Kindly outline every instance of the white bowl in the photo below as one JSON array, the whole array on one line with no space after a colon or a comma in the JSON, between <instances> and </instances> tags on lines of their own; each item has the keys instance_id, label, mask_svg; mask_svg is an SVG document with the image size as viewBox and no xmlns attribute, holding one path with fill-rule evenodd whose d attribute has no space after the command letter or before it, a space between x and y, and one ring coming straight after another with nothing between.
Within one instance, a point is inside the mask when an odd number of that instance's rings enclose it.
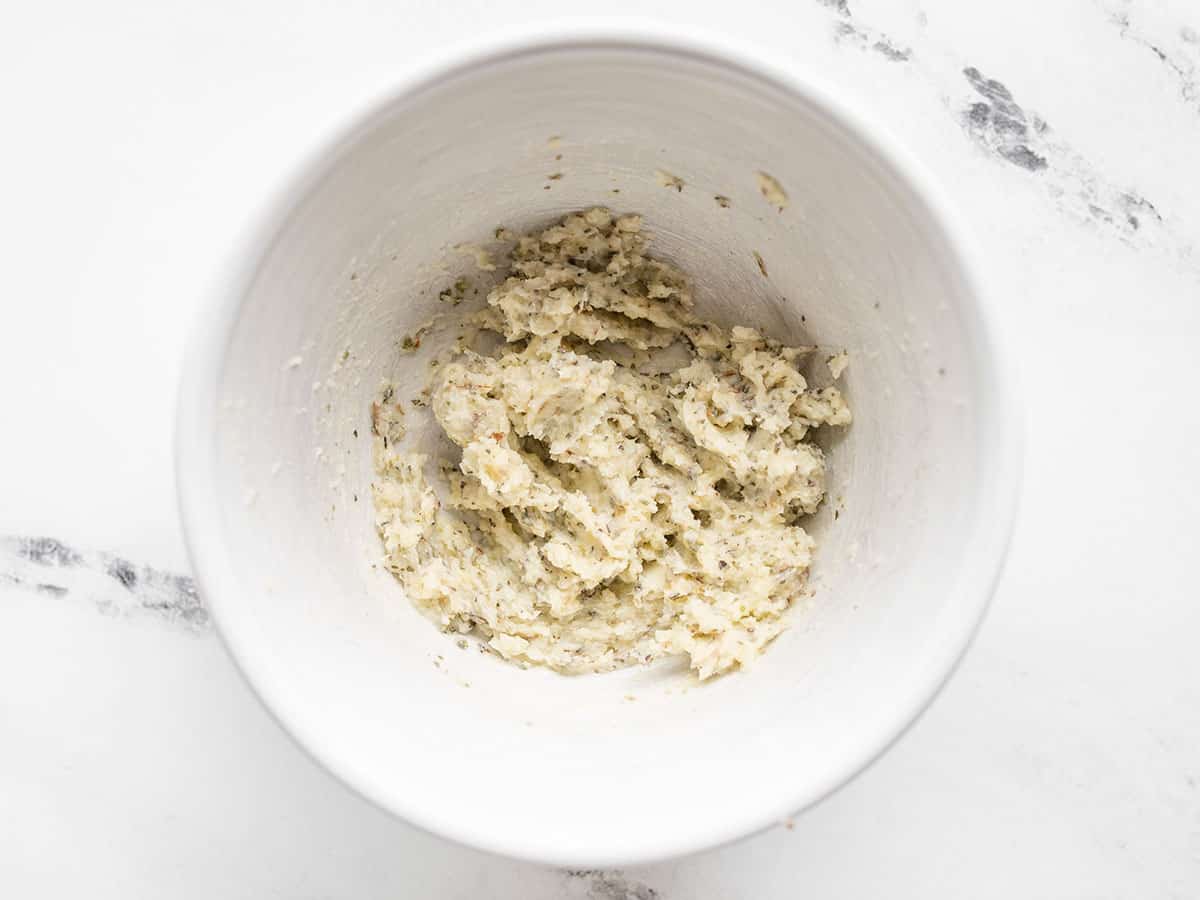
<instances>
[{"instance_id":1,"label":"white bowl","mask_svg":"<svg viewBox=\"0 0 1200 900\"><path fill-rule=\"evenodd\" d=\"M362 795L431 832L498 853L559 864L627 865L703 849L763 828L829 794L879 754L916 718L948 676L981 619L1007 546L1019 474L1019 427L987 302L957 225L929 182L891 140L823 88L735 53L672 39L578 32L492 45L397 90L334 137L269 200L202 322L184 381L178 426L178 467L183 520L201 590L234 657L264 703L303 747ZM679 664L573 678L516 666L458 646L412 607L380 561L370 502L369 404L385 374L410 391L423 379L425 358L397 354L397 338L441 309L436 293L475 264L452 245L488 242L496 225L523 230L593 203L644 213L655 251L693 275L700 310L727 324L755 324L776 337L850 350L845 383L856 423L830 447L830 502L809 524L818 541L814 599L752 669L697 686ZM774 175L791 198L780 212L759 193L756 171ZM683 190L664 187L657 169L683 178ZM433 432L418 432L417 442L437 446Z\"/></svg>"}]
</instances>

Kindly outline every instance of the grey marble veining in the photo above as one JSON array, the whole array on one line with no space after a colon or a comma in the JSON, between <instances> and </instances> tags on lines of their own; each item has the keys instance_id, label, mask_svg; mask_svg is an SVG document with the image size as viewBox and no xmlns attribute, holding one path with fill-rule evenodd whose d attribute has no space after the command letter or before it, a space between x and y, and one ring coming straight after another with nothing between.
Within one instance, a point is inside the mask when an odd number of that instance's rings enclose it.
<instances>
[{"instance_id":1,"label":"grey marble veining","mask_svg":"<svg viewBox=\"0 0 1200 900\"><path fill-rule=\"evenodd\" d=\"M947 107L972 143L996 159L1019 168L1035 178L1064 214L1102 226L1130 244L1145 246L1165 244L1177 255L1190 259L1194 244L1174 232L1158 205L1130 186L1119 184L1054 132L1049 123L1036 112L1021 105L1002 81L965 62L959 65L966 90L947 96ZM883 56L893 62L906 65L923 78L931 91L937 88L938 78L923 56L929 53L947 57L947 51L927 46L919 51L901 44L854 12L846 0L816 0L817 4L830 10L834 17L830 30L836 42ZM1197 100L1196 66L1178 56L1169 56L1131 25L1131 12L1124 9L1109 13L1110 20L1121 29L1122 36L1139 43L1155 54L1179 78L1181 99L1191 104ZM1185 45L1200 50L1194 31L1186 27L1179 30L1179 40Z\"/></svg>"},{"instance_id":2,"label":"grey marble veining","mask_svg":"<svg viewBox=\"0 0 1200 900\"><path fill-rule=\"evenodd\" d=\"M1177 84L1180 99L1200 113L1200 34L1189 24L1146 22L1141 9L1134 10L1128 2L1102 8L1107 11L1110 21L1119 31L1121 37L1153 54Z\"/></svg>"},{"instance_id":3,"label":"grey marble veining","mask_svg":"<svg viewBox=\"0 0 1200 900\"><path fill-rule=\"evenodd\" d=\"M150 616L170 625L190 631L206 631L211 618L197 593L192 577L140 565L108 552L79 550L51 537L0 536L0 582L51 596L91 603L103 613L117 617Z\"/></svg>"},{"instance_id":4,"label":"grey marble veining","mask_svg":"<svg viewBox=\"0 0 1200 900\"><path fill-rule=\"evenodd\" d=\"M629 878L622 872L615 870L608 871L594 870L569 870L563 873L564 889L571 893L575 893L576 889L582 888L588 900L668 900L656 890L645 884Z\"/></svg>"}]
</instances>

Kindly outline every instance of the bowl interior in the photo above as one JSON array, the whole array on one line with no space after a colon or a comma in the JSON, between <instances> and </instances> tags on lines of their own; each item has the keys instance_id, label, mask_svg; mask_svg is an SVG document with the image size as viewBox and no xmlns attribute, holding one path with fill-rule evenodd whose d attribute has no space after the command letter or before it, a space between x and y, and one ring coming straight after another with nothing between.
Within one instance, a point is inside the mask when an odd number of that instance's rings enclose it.
<instances>
[{"instance_id":1,"label":"bowl interior","mask_svg":"<svg viewBox=\"0 0 1200 900\"><path fill-rule=\"evenodd\" d=\"M502 852L558 862L629 862L707 846L745 833L816 799L852 774L913 718L963 647L983 605L969 551L991 506L985 479L995 423L993 360L967 277L941 225L894 166L817 100L697 53L598 43L511 53L458 69L381 108L336 147L273 236L231 324L213 393L210 501L219 513L220 535L207 535L237 590L214 589L208 598L236 655L279 718L328 766L380 804L442 834ZM396 581L382 569L372 513L369 406L383 377L394 379L405 397L423 386L428 354L401 355L397 340L446 308L437 293L462 275L483 293L499 273L482 272L462 243L502 252L496 227L522 231L591 204L643 213L655 253L691 273L700 311L725 324L751 324L778 338L851 353L844 384L857 422L830 445L830 500L810 524L819 541L812 601L752 670L696 686L680 664L576 678L513 667L444 636L409 604ZM760 191L760 171L774 177L788 194L783 209ZM413 442L446 453L435 431L417 426ZM412 409L409 424L432 420L428 410ZM813 377L827 378L821 353Z\"/></svg>"}]
</instances>

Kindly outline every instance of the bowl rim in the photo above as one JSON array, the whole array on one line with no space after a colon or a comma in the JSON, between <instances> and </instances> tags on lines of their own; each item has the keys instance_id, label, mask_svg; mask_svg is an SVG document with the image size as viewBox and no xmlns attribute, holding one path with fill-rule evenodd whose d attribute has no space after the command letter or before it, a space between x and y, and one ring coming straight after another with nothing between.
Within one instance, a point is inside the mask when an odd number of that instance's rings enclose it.
<instances>
[{"instance_id":1,"label":"bowl rim","mask_svg":"<svg viewBox=\"0 0 1200 900\"><path fill-rule=\"evenodd\" d=\"M858 776L888 750L923 714L954 672L981 625L1001 573L1015 522L1023 462L1024 439L1018 374L1006 349L997 307L983 287L974 239L936 181L898 141L839 91L760 48L698 29L610 19L600 22L510 28L487 37L451 44L379 89L300 153L244 220L232 255L216 270L214 300L198 310L179 384L175 429L176 488L185 543L201 594L234 665L268 714L311 759L368 802L429 833L502 856L562 866L607 867L655 862L721 846L761 831L820 802ZM346 147L392 105L453 78L542 52L589 48L632 49L705 62L771 86L816 109L850 135L909 191L956 262L978 319L979 343L987 349L990 365L984 372L993 437L980 470L988 474L975 524L976 536L963 557L964 589L942 643L928 659L909 696L833 774L779 791L781 799L751 818L727 822L704 839L663 835L653 843L614 841L581 854L560 845L554 829L489 832L438 810L402 802L331 752L317 727L289 702L259 664L253 641L238 631L232 612L241 588L229 562L217 493L216 422L219 389L226 353L244 300L262 261L299 201L326 176Z\"/></svg>"}]
</instances>

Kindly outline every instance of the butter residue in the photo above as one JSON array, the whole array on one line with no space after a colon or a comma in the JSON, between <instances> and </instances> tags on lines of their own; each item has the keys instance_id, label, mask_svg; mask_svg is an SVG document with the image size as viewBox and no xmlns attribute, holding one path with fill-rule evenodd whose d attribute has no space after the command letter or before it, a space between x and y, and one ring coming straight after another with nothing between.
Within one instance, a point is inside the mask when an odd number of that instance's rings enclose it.
<instances>
[{"instance_id":1,"label":"butter residue","mask_svg":"<svg viewBox=\"0 0 1200 900\"><path fill-rule=\"evenodd\" d=\"M769 174L761 171L755 173L759 189L763 197L780 211L786 208L790 201L788 196L779 181Z\"/></svg>"},{"instance_id":2,"label":"butter residue","mask_svg":"<svg viewBox=\"0 0 1200 900\"><path fill-rule=\"evenodd\" d=\"M661 186L681 192L686 185L683 179L673 174L660 169L655 169L655 175L656 179Z\"/></svg>"}]
</instances>

